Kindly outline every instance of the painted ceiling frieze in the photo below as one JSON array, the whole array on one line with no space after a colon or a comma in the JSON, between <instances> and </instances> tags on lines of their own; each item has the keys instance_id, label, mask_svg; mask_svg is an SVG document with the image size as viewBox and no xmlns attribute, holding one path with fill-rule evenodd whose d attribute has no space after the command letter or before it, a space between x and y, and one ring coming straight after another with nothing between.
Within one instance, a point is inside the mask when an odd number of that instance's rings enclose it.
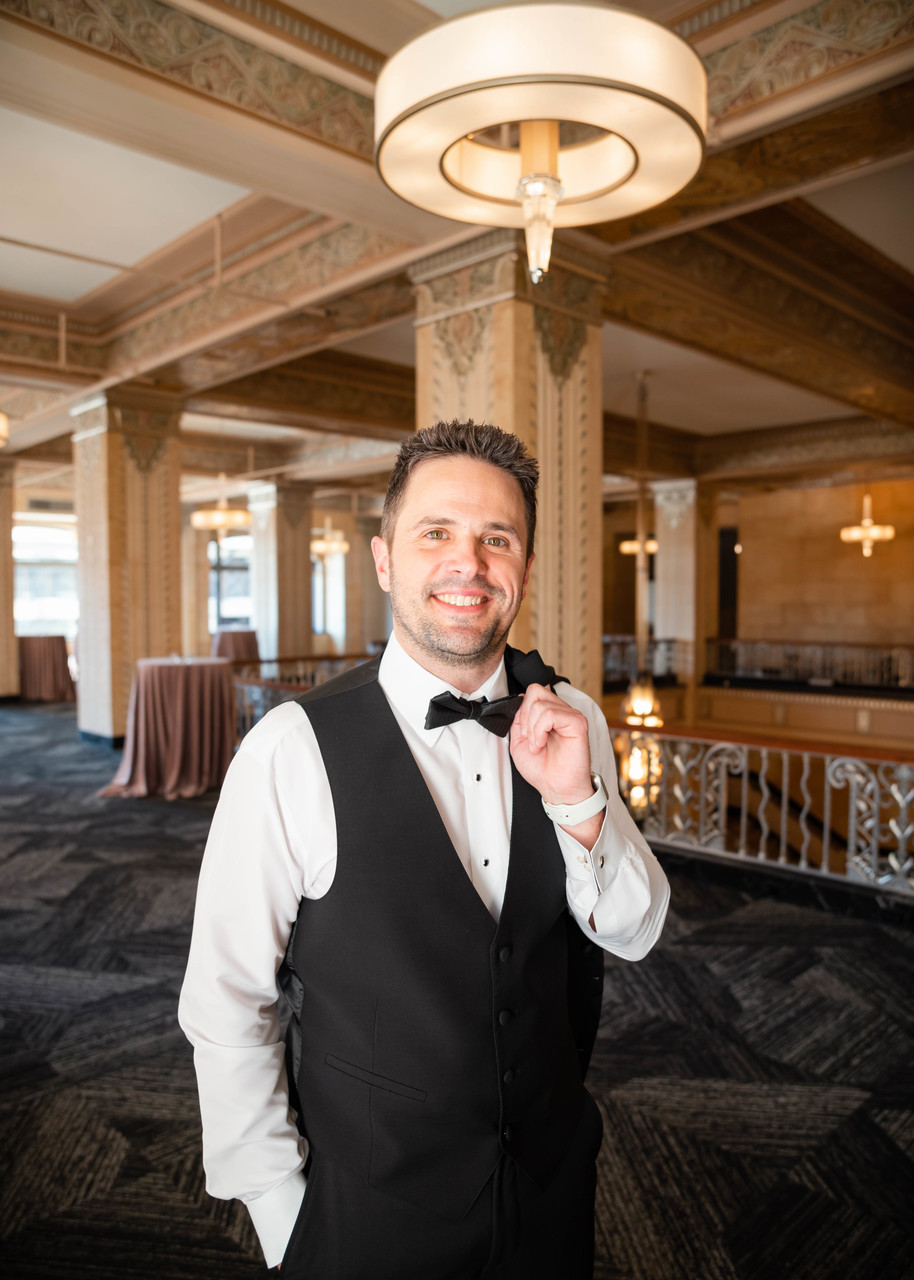
<instances>
[{"instance_id":1,"label":"painted ceiling frieze","mask_svg":"<svg viewBox=\"0 0 914 1280\"><path fill-rule=\"evenodd\" d=\"M839 72L850 69L863 60L893 51L914 41L914 3L910 0L823 0L801 12L703 58L708 77L710 116L718 121Z\"/></svg>"},{"instance_id":2,"label":"painted ceiling frieze","mask_svg":"<svg viewBox=\"0 0 914 1280\"><path fill-rule=\"evenodd\" d=\"M116 5L100 0L0 0L0 12L46 31L93 52L153 74L172 83L369 161L372 155L373 106L369 98L155 0L120 0Z\"/></svg>"},{"instance_id":3,"label":"painted ceiling frieze","mask_svg":"<svg viewBox=\"0 0 914 1280\"><path fill-rule=\"evenodd\" d=\"M339 279L342 286L346 274L379 262L403 246L391 237L347 223L239 277L227 286L213 289L141 324L109 345L109 365L112 369L156 357L169 349L191 342L204 342L208 336L227 326L243 325L249 317L252 323L262 320L264 303L292 307L301 303L301 295Z\"/></svg>"}]
</instances>

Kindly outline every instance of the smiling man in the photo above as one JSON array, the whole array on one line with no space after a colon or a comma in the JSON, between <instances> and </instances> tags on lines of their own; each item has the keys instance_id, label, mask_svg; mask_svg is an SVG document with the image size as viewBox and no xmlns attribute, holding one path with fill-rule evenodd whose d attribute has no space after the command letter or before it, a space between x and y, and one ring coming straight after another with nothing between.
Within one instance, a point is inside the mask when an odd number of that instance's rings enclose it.
<instances>
[{"instance_id":1,"label":"smiling man","mask_svg":"<svg viewBox=\"0 0 914 1280\"><path fill-rule=\"evenodd\" d=\"M538 466L515 437L494 427L455 422L420 431L402 446L388 489L380 534L372 543L379 583L392 599L393 635L383 656L273 711L247 736L226 778L203 864L180 1022L195 1046L209 1192L246 1201L268 1263L295 1280L584 1280L592 1275L595 1165L603 1124L583 1081L597 1025L603 950L637 961L658 938L669 900L665 877L619 800L607 726L597 706L542 661L505 645L533 565ZM277 980L293 1009L287 1047L280 1036Z\"/></svg>"}]
</instances>

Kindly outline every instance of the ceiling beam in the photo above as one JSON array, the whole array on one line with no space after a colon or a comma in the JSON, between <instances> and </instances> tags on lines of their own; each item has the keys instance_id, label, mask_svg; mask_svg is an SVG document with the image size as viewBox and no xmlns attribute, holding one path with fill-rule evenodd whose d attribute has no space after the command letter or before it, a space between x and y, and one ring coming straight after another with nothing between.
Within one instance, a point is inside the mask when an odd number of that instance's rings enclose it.
<instances>
[{"instance_id":1,"label":"ceiling beam","mask_svg":"<svg viewBox=\"0 0 914 1280\"><path fill-rule=\"evenodd\" d=\"M880 265L877 254L840 228L820 215L813 227L781 209L774 215L754 215L646 245L613 258L611 287L604 298L604 316L852 406L871 417L914 423L914 281L894 264Z\"/></svg>"},{"instance_id":2,"label":"ceiling beam","mask_svg":"<svg viewBox=\"0 0 914 1280\"><path fill-rule=\"evenodd\" d=\"M304 429L345 433L398 441L415 428L415 372L410 368L329 350L192 395L185 405L188 410L235 420L268 423Z\"/></svg>"},{"instance_id":3,"label":"ceiling beam","mask_svg":"<svg viewBox=\"0 0 914 1280\"><path fill-rule=\"evenodd\" d=\"M587 229L587 235L599 239L607 246L631 248L770 205L847 178L857 172L904 160L914 152L914 78L858 100L843 104L808 119L800 120L707 156L697 176L678 195L659 206L636 215Z\"/></svg>"}]
</instances>

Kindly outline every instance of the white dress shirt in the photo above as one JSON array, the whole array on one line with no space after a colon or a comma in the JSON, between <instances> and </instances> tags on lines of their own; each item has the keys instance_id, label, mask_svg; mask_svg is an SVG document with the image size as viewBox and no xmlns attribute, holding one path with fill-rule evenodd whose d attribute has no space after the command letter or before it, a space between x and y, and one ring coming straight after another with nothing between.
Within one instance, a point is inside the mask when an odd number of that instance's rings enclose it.
<instances>
[{"instance_id":1,"label":"white dress shirt","mask_svg":"<svg viewBox=\"0 0 914 1280\"><path fill-rule=\"evenodd\" d=\"M330 786L311 725L302 707L293 701L271 711L245 738L226 776L202 862L189 960L179 1008L179 1022L193 1045L203 1121L203 1155L209 1193L219 1198L238 1198L247 1203L269 1267L280 1263L302 1200L307 1147L290 1115L277 1001L276 975L302 898L322 898L333 882L337 857L337 832ZM447 689L466 697L415 663L392 636L380 664L379 682L433 797L461 863L496 921L499 917L506 886L510 840L512 794L509 743L470 720L428 731L423 728L430 697ZM555 692L588 719L593 772L602 775L610 797L600 836L591 853L560 827L554 828L565 863L567 903L585 934L611 953L632 960L643 958L659 936L670 896L665 877L619 797L609 733L602 713L590 697L562 682ZM472 697L498 698L509 691L503 663Z\"/></svg>"}]
</instances>

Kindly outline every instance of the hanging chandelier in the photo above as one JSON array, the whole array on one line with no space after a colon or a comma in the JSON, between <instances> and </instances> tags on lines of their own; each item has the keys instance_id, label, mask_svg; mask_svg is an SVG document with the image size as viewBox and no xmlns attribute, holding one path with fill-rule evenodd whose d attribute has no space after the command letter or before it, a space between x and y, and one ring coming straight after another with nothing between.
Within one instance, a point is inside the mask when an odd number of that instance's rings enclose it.
<instances>
[{"instance_id":1,"label":"hanging chandelier","mask_svg":"<svg viewBox=\"0 0 914 1280\"><path fill-rule=\"evenodd\" d=\"M332 528L330 519L326 518L322 528L313 529L310 545L311 553L321 559L337 554L347 554L351 548L343 532Z\"/></svg>"},{"instance_id":2,"label":"hanging chandelier","mask_svg":"<svg viewBox=\"0 0 914 1280\"><path fill-rule=\"evenodd\" d=\"M229 508L225 492L226 473L219 473L219 497L215 507L201 508L191 513L191 526L199 530L213 532L219 537L222 533L237 531L249 528L252 522L251 512L244 508Z\"/></svg>"},{"instance_id":3,"label":"hanging chandelier","mask_svg":"<svg viewBox=\"0 0 914 1280\"><path fill-rule=\"evenodd\" d=\"M870 493L865 493L863 500L863 516L859 525L843 527L840 531L840 538L844 543L861 543L863 556L869 559L872 555L873 547L876 542L886 542L895 538L895 528L891 525L875 525L872 515L872 502Z\"/></svg>"},{"instance_id":4,"label":"hanging chandelier","mask_svg":"<svg viewBox=\"0 0 914 1280\"><path fill-rule=\"evenodd\" d=\"M525 227L529 273L536 284L549 267L553 227L577 226L630 216L665 201L692 180L702 161L707 119L707 82L702 62L691 47L665 27L622 8L553 3L516 5L476 11L443 23L408 43L385 64L377 81L375 100L375 158L381 178L397 194L418 207L455 220L487 226Z\"/></svg>"}]
</instances>

